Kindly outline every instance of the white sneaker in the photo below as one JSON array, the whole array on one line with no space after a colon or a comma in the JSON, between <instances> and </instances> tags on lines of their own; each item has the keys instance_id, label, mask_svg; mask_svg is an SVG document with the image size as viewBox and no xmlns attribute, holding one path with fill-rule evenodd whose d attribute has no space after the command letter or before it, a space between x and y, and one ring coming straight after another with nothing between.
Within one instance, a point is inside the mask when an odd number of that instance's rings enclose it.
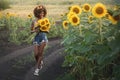
<instances>
[{"instance_id":1,"label":"white sneaker","mask_svg":"<svg viewBox=\"0 0 120 80\"><path fill-rule=\"evenodd\" d=\"M41 62L41 65L43 65L43 59Z\"/></svg>"},{"instance_id":2,"label":"white sneaker","mask_svg":"<svg viewBox=\"0 0 120 80\"><path fill-rule=\"evenodd\" d=\"M43 62L42 60L40 66L40 71L42 68L44 63Z\"/></svg>"},{"instance_id":3,"label":"white sneaker","mask_svg":"<svg viewBox=\"0 0 120 80\"><path fill-rule=\"evenodd\" d=\"M39 70L41 69L36 68L38 69L35 69L34 75L38 76L39 74Z\"/></svg>"},{"instance_id":4,"label":"white sneaker","mask_svg":"<svg viewBox=\"0 0 120 80\"><path fill-rule=\"evenodd\" d=\"M34 74L34 75L38 76L39 75L39 71L42 69L43 61L41 61L41 65L39 70L39 68L35 69Z\"/></svg>"}]
</instances>

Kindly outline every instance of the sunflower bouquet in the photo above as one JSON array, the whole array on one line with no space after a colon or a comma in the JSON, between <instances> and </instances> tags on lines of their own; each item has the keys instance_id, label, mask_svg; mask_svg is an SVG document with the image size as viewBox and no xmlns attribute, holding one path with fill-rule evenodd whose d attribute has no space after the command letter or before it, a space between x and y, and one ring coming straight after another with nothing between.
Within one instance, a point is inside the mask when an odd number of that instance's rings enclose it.
<instances>
[{"instance_id":1,"label":"sunflower bouquet","mask_svg":"<svg viewBox=\"0 0 120 80\"><path fill-rule=\"evenodd\" d=\"M37 25L40 31L47 32L49 32L50 28L50 22L48 18L45 18L41 19L37 21Z\"/></svg>"}]
</instances>

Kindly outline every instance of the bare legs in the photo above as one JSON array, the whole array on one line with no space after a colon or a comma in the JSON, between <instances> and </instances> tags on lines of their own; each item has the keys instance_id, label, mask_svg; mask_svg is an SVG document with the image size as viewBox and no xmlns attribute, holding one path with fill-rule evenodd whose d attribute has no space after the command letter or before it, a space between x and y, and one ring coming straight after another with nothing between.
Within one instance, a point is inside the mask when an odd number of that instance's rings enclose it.
<instances>
[{"instance_id":1,"label":"bare legs","mask_svg":"<svg viewBox=\"0 0 120 80\"><path fill-rule=\"evenodd\" d=\"M34 54L37 64L36 63L36 68L40 69L41 65L41 62L43 58L43 52L46 45L46 42L42 42L41 45L35 45L34 48Z\"/></svg>"},{"instance_id":2,"label":"bare legs","mask_svg":"<svg viewBox=\"0 0 120 80\"><path fill-rule=\"evenodd\" d=\"M38 51L38 45L35 45L34 48L34 55L37 63L38 59L38 53L39 49Z\"/></svg>"}]
</instances>

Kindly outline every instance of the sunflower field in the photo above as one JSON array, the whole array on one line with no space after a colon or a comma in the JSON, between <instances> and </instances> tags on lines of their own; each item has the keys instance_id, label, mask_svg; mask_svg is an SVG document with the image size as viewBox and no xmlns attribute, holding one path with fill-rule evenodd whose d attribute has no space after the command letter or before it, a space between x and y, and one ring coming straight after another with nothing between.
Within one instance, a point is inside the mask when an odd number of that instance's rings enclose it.
<instances>
[{"instance_id":1,"label":"sunflower field","mask_svg":"<svg viewBox=\"0 0 120 80\"><path fill-rule=\"evenodd\" d=\"M0 42L6 41L4 42L10 42L15 44L19 44L29 41L27 40L30 36L30 26L32 18L32 15L31 14L27 14L29 15L27 16L23 19L24 18L18 17L20 16L14 13L9 12L5 13L0 12L0 31L1 35L0 36L1 40L4 40Z\"/></svg>"},{"instance_id":2,"label":"sunflower field","mask_svg":"<svg viewBox=\"0 0 120 80\"><path fill-rule=\"evenodd\" d=\"M0 36L1 40L0 41L1 43L5 42L9 42L11 43L20 45L21 44L28 43L26 44L32 43L33 37L34 39L35 34L31 34L30 27L32 23L32 21L36 18L32 15L34 14L29 13L26 17L25 15L24 18L15 13L7 12L8 13L0 12ZM61 36L60 33L62 33L61 29L58 27L56 27L55 22L55 20L53 18L47 17L45 19L41 20L39 20L37 25L39 26L40 24L41 28L40 26L40 30L49 32L50 31L49 35L48 33L48 38L52 38L54 37Z\"/></svg>"},{"instance_id":3,"label":"sunflower field","mask_svg":"<svg viewBox=\"0 0 120 80\"><path fill-rule=\"evenodd\" d=\"M86 4L77 5L73 5L69 7L68 12L63 15L62 19L62 23L64 30L65 35L63 37L63 41L62 43L65 47L65 54L66 52L65 60L63 64L64 67L69 67L70 71L70 77L72 77L74 76L74 78L75 79L71 78L71 80L118 80L120 79L120 6L118 5L113 6L115 7L108 8L105 4L101 3L97 3L93 5L92 5L88 3L84 3Z\"/></svg>"}]
</instances>

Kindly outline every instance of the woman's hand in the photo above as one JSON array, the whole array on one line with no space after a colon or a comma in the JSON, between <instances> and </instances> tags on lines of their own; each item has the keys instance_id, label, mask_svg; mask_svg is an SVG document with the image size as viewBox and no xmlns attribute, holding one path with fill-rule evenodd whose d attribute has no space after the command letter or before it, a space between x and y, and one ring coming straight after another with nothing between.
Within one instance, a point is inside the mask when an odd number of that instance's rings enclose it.
<instances>
[{"instance_id":1,"label":"woman's hand","mask_svg":"<svg viewBox=\"0 0 120 80\"><path fill-rule=\"evenodd\" d=\"M33 30L30 31L32 32L30 33L39 32L39 27L37 27Z\"/></svg>"},{"instance_id":2,"label":"woman's hand","mask_svg":"<svg viewBox=\"0 0 120 80\"><path fill-rule=\"evenodd\" d=\"M33 30L32 29L31 34L35 32L35 30Z\"/></svg>"}]
</instances>

